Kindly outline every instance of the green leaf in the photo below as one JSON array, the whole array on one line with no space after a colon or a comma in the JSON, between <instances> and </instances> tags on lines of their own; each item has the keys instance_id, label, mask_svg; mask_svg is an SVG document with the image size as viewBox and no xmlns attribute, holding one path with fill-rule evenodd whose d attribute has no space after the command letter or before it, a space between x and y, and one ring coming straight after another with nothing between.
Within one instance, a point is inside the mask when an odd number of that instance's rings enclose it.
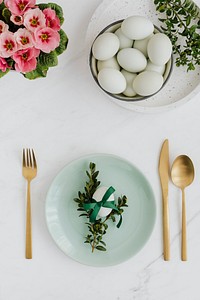
<instances>
[{"instance_id":1,"label":"green leaf","mask_svg":"<svg viewBox=\"0 0 200 300\"><path fill-rule=\"evenodd\" d=\"M0 11L1 11L6 7L3 1L0 5Z\"/></svg>"},{"instance_id":2,"label":"green leaf","mask_svg":"<svg viewBox=\"0 0 200 300\"><path fill-rule=\"evenodd\" d=\"M187 7L186 8L190 6L190 1L189 0L185 0L183 3L183 6Z\"/></svg>"},{"instance_id":3,"label":"green leaf","mask_svg":"<svg viewBox=\"0 0 200 300\"><path fill-rule=\"evenodd\" d=\"M179 16L180 15L186 16L186 12L182 7L178 12Z\"/></svg>"},{"instance_id":4,"label":"green leaf","mask_svg":"<svg viewBox=\"0 0 200 300\"><path fill-rule=\"evenodd\" d=\"M4 8L2 12L2 16L4 17L6 23L9 23L10 21L11 13L9 9L8 8Z\"/></svg>"},{"instance_id":5,"label":"green leaf","mask_svg":"<svg viewBox=\"0 0 200 300\"><path fill-rule=\"evenodd\" d=\"M100 241L100 243L104 245L105 247L106 245L106 243L104 241Z\"/></svg>"},{"instance_id":6,"label":"green leaf","mask_svg":"<svg viewBox=\"0 0 200 300\"><path fill-rule=\"evenodd\" d=\"M116 220L115 216L111 215L111 218L114 223Z\"/></svg>"},{"instance_id":7,"label":"green leaf","mask_svg":"<svg viewBox=\"0 0 200 300\"><path fill-rule=\"evenodd\" d=\"M178 16L174 16L171 21L173 24L178 24L179 22L178 18L176 17Z\"/></svg>"},{"instance_id":8,"label":"green leaf","mask_svg":"<svg viewBox=\"0 0 200 300\"><path fill-rule=\"evenodd\" d=\"M100 251L106 251L106 248L102 246L96 246L96 249Z\"/></svg>"},{"instance_id":9,"label":"green leaf","mask_svg":"<svg viewBox=\"0 0 200 300\"><path fill-rule=\"evenodd\" d=\"M99 171L95 171L93 175L93 179L98 177L99 173Z\"/></svg>"},{"instance_id":10,"label":"green leaf","mask_svg":"<svg viewBox=\"0 0 200 300\"><path fill-rule=\"evenodd\" d=\"M163 31L167 31L167 29L161 25L160 27L162 30Z\"/></svg>"},{"instance_id":11,"label":"green leaf","mask_svg":"<svg viewBox=\"0 0 200 300\"><path fill-rule=\"evenodd\" d=\"M191 63L188 64L188 69L186 70L195 70L195 66Z\"/></svg>"},{"instance_id":12,"label":"green leaf","mask_svg":"<svg viewBox=\"0 0 200 300\"><path fill-rule=\"evenodd\" d=\"M10 70L8 67L4 73L1 69L0 72L0 78L1 78L7 74Z\"/></svg>"},{"instance_id":13,"label":"green leaf","mask_svg":"<svg viewBox=\"0 0 200 300\"><path fill-rule=\"evenodd\" d=\"M74 198L74 201L78 203L80 203L80 199L78 198Z\"/></svg>"},{"instance_id":14,"label":"green leaf","mask_svg":"<svg viewBox=\"0 0 200 300\"><path fill-rule=\"evenodd\" d=\"M159 21L164 22L166 21L166 18L158 18Z\"/></svg>"},{"instance_id":15,"label":"green leaf","mask_svg":"<svg viewBox=\"0 0 200 300\"><path fill-rule=\"evenodd\" d=\"M166 14L168 17L172 15L172 11L169 9L167 9Z\"/></svg>"},{"instance_id":16,"label":"green leaf","mask_svg":"<svg viewBox=\"0 0 200 300\"><path fill-rule=\"evenodd\" d=\"M47 68L49 67L53 67L57 65L58 63L57 55L55 51L50 51L52 52L48 53L41 52L38 58L38 61L40 65Z\"/></svg>"},{"instance_id":17,"label":"green leaf","mask_svg":"<svg viewBox=\"0 0 200 300\"><path fill-rule=\"evenodd\" d=\"M50 3L46 4L42 3L43 4L38 4L38 7L42 10L44 10L46 8L50 8L54 10L55 10L56 14L60 20L60 24L62 25L64 21L63 12L62 7L58 5L55 3Z\"/></svg>"},{"instance_id":18,"label":"green leaf","mask_svg":"<svg viewBox=\"0 0 200 300\"><path fill-rule=\"evenodd\" d=\"M91 241L88 240L84 241L84 243L91 243L89 242Z\"/></svg>"},{"instance_id":19,"label":"green leaf","mask_svg":"<svg viewBox=\"0 0 200 300\"><path fill-rule=\"evenodd\" d=\"M160 7L159 6L158 10L160 13L164 13L165 11L165 6L164 5Z\"/></svg>"},{"instance_id":20,"label":"green leaf","mask_svg":"<svg viewBox=\"0 0 200 300\"><path fill-rule=\"evenodd\" d=\"M192 25L189 30L191 32L189 33L194 33L196 31L197 25Z\"/></svg>"},{"instance_id":21,"label":"green leaf","mask_svg":"<svg viewBox=\"0 0 200 300\"><path fill-rule=\"evenodd\" d=\"M187 36L188 34L188 29L184 29L182 33L181 31L181 35L183 36Z\"/></svg>"},{"instance_id":22,"label":"green leaf","mask_svg":"<svg viewBox=\"0 0 200 300\"><path fill-rule=\"evenodd\" d=\"M13 59L9 57L9 58L6 59L7 62L11 69L12 69L12 68L14 64L14 60Z\"/></svg>"},{"instance_id":23,"label":"green leaf","mask_svg":"<svg viewBox=\"0 0 200 300\"><path fill-rule=\"evenodd\" d=\"M41 66L38 62L36 69L32 71L25 74L23 74L25 78L26 78L30 80L31 80L42 77L46 77L48 69L47 67L43 66Z\"/></svg>"},{"instance_id":24,"label":"green leaf","mask_svg":"<svg viewBox=\"0 0 200 300\"><path fill-rule=\"evenodd\" d=\"M91 178L91 174L87 171L86 172L87 176L90 178ZM55 48L55 50L56 50L56 49Z\"/></svg>"},{"instance_id":25,"label":"green leaf","mask_svg":"<svg viewBox=\"0 0 200 300\"><path fill-rule=\"evenodd\" d=\"M96 166L95 163L90 162L89 167L91 171L95 171Z\"/></svg>"},{"instance_id":26,"label":"green leaf","mask_svg":"<svg viewBox=\"0 0 200 300\"><path fill-rule=\"evenodd\" d=\"M188 27L191 21L191 17L189 15L186 19L186 24Z\"/></svg>"}]
</instances>

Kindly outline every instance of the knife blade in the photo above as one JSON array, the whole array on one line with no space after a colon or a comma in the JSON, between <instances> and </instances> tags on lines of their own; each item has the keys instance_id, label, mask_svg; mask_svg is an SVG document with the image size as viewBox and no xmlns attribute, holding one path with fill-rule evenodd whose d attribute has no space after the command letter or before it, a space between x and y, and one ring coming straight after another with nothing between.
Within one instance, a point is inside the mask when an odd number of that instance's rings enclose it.
<instances>
[{"instance_id":1,"label":"knife blade","mask_svg":"<svg viewBox=\"0 0 200 300\"><path fill-rule=\"evenodd\" d=\"M163 144L160 152L159 165L159 173L161 185L162 193L162 202L163 230L163 239L164 259L166 261L170 260L170 244L169 223L169 212L168 197L168 193L169 173L169 144L168 139L166 139Z\"/></svg>"}]
</instances>

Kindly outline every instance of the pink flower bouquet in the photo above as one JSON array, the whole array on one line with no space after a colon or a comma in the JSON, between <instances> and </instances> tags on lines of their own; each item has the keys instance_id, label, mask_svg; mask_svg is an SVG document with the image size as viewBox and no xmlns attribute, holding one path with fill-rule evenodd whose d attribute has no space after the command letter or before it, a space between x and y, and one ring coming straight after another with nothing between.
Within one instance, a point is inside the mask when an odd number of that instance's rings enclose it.
<instances>
[{"instance_id":1,"label":"pink flower bouquet","mask_svg":"<svg viewBox=\"0 0 200 300\"><path fill-rule=\"evenodd\" d=\"M40 77L46 77L48 69L57 65L58 64L58 60L57 56L64 52L67 48L68 40L67 36L61 28L64 20L62 8L58 5L54 3L42 4L36 4L36 0L0 0L0 77L1 77L8 73L11 69L21 73L25 78L32 79Z\"/></svg>"}]
</instances>

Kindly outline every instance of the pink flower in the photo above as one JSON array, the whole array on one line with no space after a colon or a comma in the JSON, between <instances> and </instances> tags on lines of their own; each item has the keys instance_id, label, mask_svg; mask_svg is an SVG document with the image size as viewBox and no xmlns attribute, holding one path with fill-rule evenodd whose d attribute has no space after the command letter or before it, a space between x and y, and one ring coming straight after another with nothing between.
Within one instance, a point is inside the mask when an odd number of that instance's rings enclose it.
<instances>
[{"instance_id":1,"label":"pink flower","mask_svg":"<svg viewBox=\"0 0 200 300\"><path fill-rule=\"evenodd\" d=\"M34 48L27 48L29 49L25 49L17 51L12 57L15 62L15 69L17 72L21 72L24 73L32 71L36 69L37 63L37 58L39 55L40 51Z\"/></svg>"},{"instance_id":2,"label":"pink flower","mask_svg":"<svg viewBox=\"0 0 200 300\"><path fill-rule=\"evenodd\" d=\"M7 58L14 54L17 50L17 44L13 33L8 31L9 32L5 32L0 35L0 49L1 57Z\"/></svg>"},{"instance_id":3,"label":"pink flower","mask_svg":"<svg viewBox=\"0 0 200 300\"><path fill-rule=\"evenodd\" d=\"M60 30L60 20L57 16L54 10L50 8L47 8L43 10L44 16L45 14L46 22L46 26L52 28L52 29L57 31Z\"/></svg>"},{"instance_id":4,"label":"pink flower","mask_svg":"<svg viewBox=\"0 0 200 300\"><path fill-rule=\"evenodd\" d=\"M15 24L19 26L23 24L23 16L11 15L10 20Z\"/></svg>"},{"instance_id":5,"label":"pink flower","mask_svg":"<svg viewBox=\"0 0 200 300\"><path fill-rule=\"evenodd\" d=\"M22 15L29 9L35 7L36 1L37 0L4 0L4 2L7 7L11 12L14 15Z\"/></svg>"},{"instance_id":6,"label":"pink flower","mask_svg":"<svg viewBox=\"0 0 200 300\"><path fill-rule=\"evenodd\" d=\"M0 5L3 1L4 0L0 0Z\"/></svg>"},{"instance_id":7,"label":"pink flower","mask_svg":"<svg viewBox=\"0 0 200 300\"><path fill-rule=\"evenodd\" d=\"M7 24L0 20L0 34L2 34L4 32L8 31L8 27L9 28Z\"/></svg>"},{"instance_id":8,"label":"pink flower","mask_svg":"<svg viewBox=\"0 0 200 300\"><path fill-rule=\"evenodd\" d=\"M31 33L32 32L30 32L25 28L21 28L17 30L14 34L16 41L18 45L18 49L20 50L21 49L25 49L33 47L33 37Z\"/></svg>"},{"instance_id":9,"label":"pink flower","mask_svg":"<svg viewBox=\"0 0 200 300\"><path fill-rule=\"evenodd\" d=\"M36 48L41 50L46 53L49 53L53 50L59 46L60 38L60 36L58 32L48 27L37 30L35 33L35 46Z\"/></svg>"},{"instance_id":10,"label":"pink flower","mask_svg":"<svg viewBox=\"0 0 200 300\"><path fill-rule=\"evenodd\" d=\"M38 8L37 8L27 11L24 15L24 26L29 30L32 32L36 31L37 29L45 27L46 21L45 16L42 11Z\"/></svg>"},{"instance_id":11,"label":"pink flower","mask_svg":"<svg viewBox=\"0 0 200 300\"><path fill-rule=\"evenodd\" d=\"M2 72L6 72L7 68L11 68L10 67L7 63L7 62L4 58L0 57L0 69Z\"/></svg>"}]
</instances>

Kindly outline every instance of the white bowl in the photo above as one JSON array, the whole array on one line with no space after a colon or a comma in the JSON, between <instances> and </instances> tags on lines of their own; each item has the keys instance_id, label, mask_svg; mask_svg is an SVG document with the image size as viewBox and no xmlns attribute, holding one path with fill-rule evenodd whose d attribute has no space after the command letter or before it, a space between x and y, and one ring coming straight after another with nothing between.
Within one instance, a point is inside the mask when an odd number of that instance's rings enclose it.
<instances>
[{"instance_id":1,"label":"white bowl","mask_svg":"<svg viewBox=\"0 0 200 300\"><path fill-rule=\"evenodd\" d=\"M92 75L95 81L100 88L107 94L116 100L131 102L140 101L144 100L158 93L164 86L169 78L172 71L173 62L173 58L172 55L170 59L166 64L164 74L163 73L164 82L160 90L153 94L148 96L142 96L138 95L131 97L126 96L123 94L113 94L106 91L101 87L99 83L97 78L98 74L98 70L97 65L98 60L93 56L92 51L92 45L91 48L89 58L89 64ZM123 20L118 20L105 27L97 36L95 39L100 35L105 32L114 32L119 28L121 27L121 24ZM155 31L154 29L154 33L161 32L159 28L154 25Z\"/></svg>"}]
</instances>

